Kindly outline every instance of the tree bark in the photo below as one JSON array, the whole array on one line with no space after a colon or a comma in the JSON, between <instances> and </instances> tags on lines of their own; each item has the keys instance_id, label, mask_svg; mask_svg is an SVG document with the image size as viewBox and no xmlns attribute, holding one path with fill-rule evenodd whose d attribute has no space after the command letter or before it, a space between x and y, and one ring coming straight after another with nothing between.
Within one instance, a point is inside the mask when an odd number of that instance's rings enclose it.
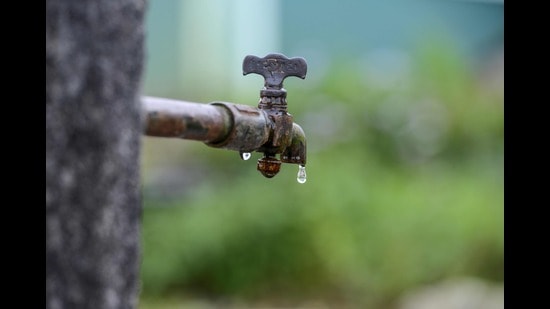
<instances>
[{"instance_id":1,"label":"tree bark","mask_svg":"<svg viewBox=\"0 0 550 309\"><path fill-rule=\"evenodd\" d=\"M139 273L139 236L141 208L139 180L139 162L140 140L142 133L140 91L144 54L144 26L145 0L46 0L46 308L135 308L137 304Z\"/></svg>"}]
</instances>

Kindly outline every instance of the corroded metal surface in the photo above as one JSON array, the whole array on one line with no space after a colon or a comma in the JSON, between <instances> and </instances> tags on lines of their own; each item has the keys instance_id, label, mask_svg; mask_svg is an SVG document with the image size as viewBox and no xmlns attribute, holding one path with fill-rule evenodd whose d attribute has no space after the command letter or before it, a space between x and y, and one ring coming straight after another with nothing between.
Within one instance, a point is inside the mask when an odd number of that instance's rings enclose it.
<instances>
[{"instance_id":1,"label":"corroded metal surface","mask_svg":"<svg viewBox=\"0 0 550 309\"><path fill-rule=\"evenodd\" d=\"M253 152L260 148L269 139L271 124L266 113L259 109L251 106L239 104L235 104L223 102L213 102L212 105L225 108L231 119L231 127L226 138L218 142L210 142L206 144L212 147L221 148L243 152Z\"/></svg>"},{"instance_id":2,"label":"corroded metal surface","mask_svg":"<svg viewBox=\"0 0 550 309\"><path fill-rule=\"evenodd\" d=\"M149 136L180 138L201 141L212 147L233 150L241 152L250 152L255 151L264 145L268 139L272 125L265 111L251 106L221 102L214 102L210 104L205 104L152 97L143 97L142 100L145 111L145 134Z\"/></svg>"},{"instance_id":3,"label":"corroded metal surface","mask_svg":"<svg viewBox=\"0 0 550 309\"><path fill-rule=\"evenodd\" d=\"M149 136L164 137L173 137L214 143L224 140L229 134L232 124L231 115L222 107L211 105L160 98L150 97L141 97L145 111L145 134Z\"/></svg>"},{"instance_id":4,"label":"corroded metal surface","mask_svg":"<svg viewBox=\"0 0 550 309\"><path fill-rule=\"evenodd\" d=\"M281 161L274 157L270 156L264 156L264 157L258 160L257 166L257 170L261 172L261 174L267 178L271 178L273 177L280 171Z\"/></svg>"},{"instance_id":5,"label":"corroded metal surface","mask_svg":"<svg viewBox=\"0 0 550 309\"><path fill-rule=\"evenodd\" d=\"M251 55L246 56L243 62L243 76L252 73L258 74L263 76L265 80L265 89L275 89L279 90L283 88L283 82L286 77L295 76L304 79L307 72L307 63L302 57L288 58L281 54L272 53L274 54L269 54L262 58Z\"/></svg>"},{"instance_id":6,"label":"corroded metal surface","mask_svg":"<svg viewBox=\"0 0 550 309\"><path fill-rule=\"evenodd\" d=\"M290 145L286 147L280 157L282 162L287 163L304 165L305 167L306 161L306 155L307 151L305 134L302 129L297 123L293 123L292 136Z\"/></svg>"},{"instance_id":7,"label":"corroded metal surface","mask_svg":"<svg viewBox=\"0 0 550 309\"><path fill-rule=\"evenodd\" d=\"M263 158L258 160L257 169L266 177L270 178L275 176L279 171L282 162L305 166L306 160L306 140L305 135L301 127L293 122L293 117L287 111L286 91L283 87L283 82L286 77L293 76L304 79L307 71L307 64L303 58L289 58L280 54L270 54L265 57L247 56L243 62L243 74L255 73L265 77L264 88L260 90L260 99L257 108L252 106L222 102L214 102L210 104L204 104L152 97L142 97L145 114L145 134L149 136L180 138L201 141L212 147L233 150L245 153L256 151L264 154ZM276 156L280 154L280 161Z\"/></svg>"},{"instance_id":8,"label":"corroded metal surface","mask_svg":"<svg viewBox=\"0 0 550 309\"><path fill-rule=\"evenodd\" d=\"M283 162L305 165L306 160L305 156L306 154L305 135L299 126L295 128L292 115L287 112L286 90L283 87L283 82L286 77L293 76L304 79L307 72L307 65L304 59L298 57L290 59L281 54L269 54L262 58L250 55L245 57L243 64L243 75L254 73L263 76L265 80L264 87L260 92L260 99L257 107L265 112L272 123L272 131L269 139L258 151L264 153L264 157L258 161L258 169L265 176L271 178L279 171L280 161L274 156L279 153ZM275 160L279 162L277 166Z\"/></svg>"}]
</instances>

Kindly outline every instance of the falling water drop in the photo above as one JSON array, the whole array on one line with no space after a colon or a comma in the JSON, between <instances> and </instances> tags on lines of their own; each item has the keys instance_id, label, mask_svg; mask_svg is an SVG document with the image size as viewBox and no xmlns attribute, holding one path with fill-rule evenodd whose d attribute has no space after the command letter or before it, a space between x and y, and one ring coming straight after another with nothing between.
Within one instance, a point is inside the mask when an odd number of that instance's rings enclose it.
<instances>
[{"instance_id":1,"label":"falling water drop","mask_svg":"<svg viewBox=\"0 0 550 309\"><path fill-rule=\"evenodd\" d=\"M305 165L301 165L300 163L297 177L297 181L301 184L305 183L306 181L306 176Z\"/></svg>"},{"instance_id":2,"label":"falling water drop","mask_svg":"<svg viewBox=\"0 0 550 309\"><path fill-rule=\"evenodd\" d=\"M242 160L246 160L250 159L251 155L251 153L247 152L240 152L240 156Z\"/></svg>"}]
</instances>

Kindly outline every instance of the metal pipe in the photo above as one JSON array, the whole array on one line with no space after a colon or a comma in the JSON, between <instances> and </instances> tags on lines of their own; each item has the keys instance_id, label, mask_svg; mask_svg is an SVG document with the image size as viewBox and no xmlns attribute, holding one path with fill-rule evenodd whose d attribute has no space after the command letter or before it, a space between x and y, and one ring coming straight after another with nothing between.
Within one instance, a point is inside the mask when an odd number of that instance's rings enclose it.
<instances>
[{"instance_id":1,"label":"metal pipe","mask_svg":"<svg viewBox=\"0 0 550 309\"><path fill-rule=\"evenodd\" d=\"M142 97L143 107L145 111L145 135L159 137L166 137L187 139L214 143L219 142L225 139L231 130L232 122L231 116L226 109L220 106L196 103L163 98L151 97Z\"/></svg>"},{"instance_id":2,"label":"metal pipe","mask_svg":"<svg viewBox=\"0 0 550 309\"><path fill-rule=\"evenodd\" d=\"M201 141L211 147L228 149L243 152L251 152L257 150L269 140L271 123L265 111L251 106L221 102L216 102L205 104L153 97L142 97L143 106L145 110L145 135L159 137L166 137L187 139Z\"/></svg>"}]
</instances>

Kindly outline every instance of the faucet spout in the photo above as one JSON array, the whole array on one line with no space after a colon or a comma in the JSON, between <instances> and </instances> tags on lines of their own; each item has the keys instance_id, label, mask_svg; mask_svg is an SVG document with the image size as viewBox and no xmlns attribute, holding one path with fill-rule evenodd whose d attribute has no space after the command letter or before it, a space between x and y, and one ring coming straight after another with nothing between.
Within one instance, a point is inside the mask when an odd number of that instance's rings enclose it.
<instances>
[{"instance_id":1,"label":"faucet spout","mask_svg":"<svg viewBox=\"0 0 550 309\"><path fill-rule=\"evenodd\" d=\"M306 145L306 137L304 132L302 128L297 124L293 123L291 139L290 145L287 147L285 149L281 155L281 161L285 163L298 164L305 166L306 162L306 156L307 152Z\"/></svg>"}]
</instances>

